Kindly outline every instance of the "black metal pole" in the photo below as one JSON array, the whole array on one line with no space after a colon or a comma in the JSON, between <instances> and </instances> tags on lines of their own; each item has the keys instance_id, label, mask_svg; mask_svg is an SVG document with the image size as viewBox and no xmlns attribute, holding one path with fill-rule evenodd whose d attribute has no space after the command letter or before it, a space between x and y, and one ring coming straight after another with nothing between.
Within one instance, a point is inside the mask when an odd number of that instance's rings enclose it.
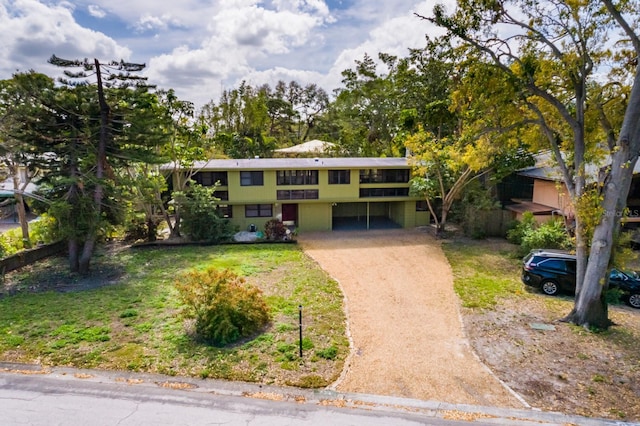
<instances>
[{"instance_id":1,"label":"black metal pole","mask_svg":"<svg viewBox=\"0 0 640 426\"><path fill-rule=\"evenodd\" d=\"M302 305L299 305L299 355L301 359L303 357L302 338Z\"/></svg>"}]
</instances>

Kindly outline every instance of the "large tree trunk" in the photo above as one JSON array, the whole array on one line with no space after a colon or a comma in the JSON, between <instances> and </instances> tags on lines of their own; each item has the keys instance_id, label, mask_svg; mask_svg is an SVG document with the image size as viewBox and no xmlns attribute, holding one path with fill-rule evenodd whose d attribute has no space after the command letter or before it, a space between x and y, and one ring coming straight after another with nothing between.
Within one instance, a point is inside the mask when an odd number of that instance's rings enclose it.
<instances>
[{"instance_id":1,"label":"large tree trunk","mask_svg":"<svg viewBox=\"0 0 640 426\"><path fill-rule=\"evenodd\" d=\"M96 238L94 234L93 236L88 237L83 246L82 252L79 259L78 266L78 272L82 275L87 275L90 270L90 262L94 251Z\"/></svg>"},{"instance_id":2,"label":"large tree trunk","mask_svg":"<svg viewBox=\"0 0 640 426\"><path fill-rule=\"evenodd\" d=\"M68 239L68 256L70 272L75 273L79 271L79 259L80 255L79 250L79 242L75 239Z\"/></svg>"},{"instance_id":3,"label":"large tree trunk","mask_svg":"<svg viewBox=\"0 0 640 426\"><path fill-rule=\"evenodd\" d=\"M603 202L604 214L595 229L585 275L580 292L576 294L575 308L566 319L576 324L587 327L591 326L606 329L612 324L608 317L608 310L604 294L608 286L608 273L613 249L619 229L620 220L625 206L637 157L631 158L628 145L615 152L611 172L604 187L604 198Z\"/></svg>"},{"instance_id":4,"label":"large tree trunk","mask_svg":"<svg viewBox=\"0 0 640 426\"><path fill-rule=\"evenodd\" d=\"M12 175L15 203L16 201L15 207L19 222L21 227L23 247L27 249L31 248L29 229L24 199L22 192L23 189L20 183L19 169L15 166L9 167Z\"/></svg>"},{"instance_id":5,"label":"large tree trunk","mask_svg":"<svg viewBox=\"0 0 640 426\"><path fill-rule=\"evenodd\" d=\"M603 192L603 203L604 213L600 221L595 228L585 275L580 290L577 294L574 309L565 319L578 325L593 326L605 329L611 325L603 292L607 287L607 274L616 236L619 231L620 218L625 207L634 170L638 158L640 147L640 68L638 68L626 111L616 148L612 153L611 170L604 183Z\"/></svg>"},{"instance_id":6,"label":"large tree trunk","mask_svg":"<svg viewBox=\"0 0 640 426\"><path fill-rule=\"evenodd\" d=\"M96 59L94 60L97 79L97 85L100 108L101 121L96 163L96 184L93 197L94 209L92 213L95 218L95 222L93 222L86 238L80 258L78 272L83 275L89 274L90 262L95 247L97 235L97 229L100 225L102 209L102 204L104 192L103 181L105 172L106 160L106 149L109 139L110 108L105 99L101 74L100 62Z\"/></svg>"},{"instance_id":7,"label":"large tree trunk","mask_svg":"<svg viewBox=\"0 0 640 426\"><path fill-rule=\"evenodd\" d=\"M25 205L23 195L15 193L16 206L16 210L21 228L22 233L22 237L23 247L26 249L32 248L31 244L29 232L29 226L27 218Z\"/></svg>"},{"instance_id":8,"label":"large tree trunk","mask_svg":"<svg viewBox=\"0 0 640 426\"><path fill-rule=\"evenodd\" d=\"M147 229L147 238L146 238L148 242L153 242L157 240L157 232L158 224L154 217L148 217L146 221Z\"/></svg>"},{"instance_id":9,"label":"large tree trunk","mask_svg":"<svg viewBox=\"0 0 640 426\"><path fill-rule=\"evenodd\" d=\"M443 235L446 231L446 227L448 212L451 207L451 206L447 205L446 207L444 201L443 204L441 211L441 215L439 223L437 223L436 230L436 235L441 236L439 235Z\"/></svg>"}]
</instances>

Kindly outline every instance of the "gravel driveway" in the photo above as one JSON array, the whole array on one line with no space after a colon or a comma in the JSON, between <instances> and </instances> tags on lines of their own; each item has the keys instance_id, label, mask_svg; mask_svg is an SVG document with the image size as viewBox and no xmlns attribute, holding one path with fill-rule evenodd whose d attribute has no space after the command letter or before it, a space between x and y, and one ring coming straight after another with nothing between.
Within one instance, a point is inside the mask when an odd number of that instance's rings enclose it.
<instances>
[{"instance_id":1,"label":"gravel driveway","mask_svg":"<svg viewBox=\"0 0 640 426\"><path fill-rule=\"evenodd\" d=\"M508 389L482 364L472 351L464 333L450 267L437 241L424 230L395 230L304 233L298 237L299 244L324 270L340 283L344 294L352 349L341 378L333 386L337 391L385 395L464 404L485 405L523 408L521 401Z\"/></svg>"}]
</instances>

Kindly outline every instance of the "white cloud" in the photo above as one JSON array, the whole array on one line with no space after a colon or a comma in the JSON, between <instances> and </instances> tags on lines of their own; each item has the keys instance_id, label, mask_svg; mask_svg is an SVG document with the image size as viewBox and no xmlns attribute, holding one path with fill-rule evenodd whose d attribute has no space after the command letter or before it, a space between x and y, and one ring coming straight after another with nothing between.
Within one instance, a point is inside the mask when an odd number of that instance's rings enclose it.
<instances>
[{"instance_id":1,"label":"white cloud","mask_svg":"<svg viewBox=\"0 0 640 426\"><path fill-rule=\"evenodd\" d=\"M180 97L200 105L212 99L218 101L222 88L232 88L243 80L258 84L296 80L302 84L317 83L330 93L340 85L342 70L349 68L366 53L376 59L378 51L405 57L410 47L423 47L425 34L434 32L431 25L414 16L413 11L428 15L437 0L356 0L333 10L325 0L221 0L210 2L195 0L168 2L153 0L68 0L55 4L48 0L0 0L0 78L8 78L17 68L43 70L51 54L69 58L98 57L109 59L128 59L149 64L145 72L153 83L164 89L174 88ZM91 16L102 18L103 28L111 37L78 24L73 16L74 8L88 10Z\"/></svg>"},{"instance_id":2,"label":"white cloud","mask_svg":"<svg viewBox=\"0 0 640 426\"><path fill-rule=\"evenodd\" d=\"M168 13L161 16L152 15L148 14L141 16L135 25L135 28L140 31L155 30L165 30L171 26L179 27L180 25L179 20L175 19Z\"/></svg>"},{"instance_id":3,"label":"white cloud","mask_svg":"<svg viewBox=\"0 0 640 426\"><path fill-rule=\"evenodd\" d=\"M66 4L49 6L34 0L17 0L10 3L0 3L0 26L2 32L0 50L0 76L7 79L15 70L26 71L30 69L41 71L53 69L45 63L53 54L65 58L74 59L88 57L97 57L103 59L128 59L131 53L126 47L120 46L117 42L101 33L79 26L72 17L72 10ZM60 75L60 70L56 69L50 75Z\"/></svg>"},{"instance_id":4,"label":"white cloud","mask_svg":"<svg viewBox=\"0 0 640 426\"><path fill-rule=\"evenodd\" d=\"M315 15L308 13L308 2L284 1L276 2L274 10L258 6L255 1L241 0L222 1L222 8L210 21L207 27L208 34L197 48L193 48L183 45L169 53L151 59L149 63L149 75L152 81L156 81L161 85L169 85L178 81L193 85L188 91L195 94L197 103L202 103L212 99L217 100L220 94L220 87L227 83L238 81L249 75L261 75L249 64L254 60L268 61L270 56L291 54L296 48L317 42L316 32L330 17L327 8L323 9L318 3L310 9L321 12ZM210 80L216 82L210 85L212 93L201 89ZM302 71L294 71L298 76L305 73Z\"/></svg>"},{"instance_id":5,"label":"white cloud","mask_svg":"<svg viewBox=\"0 0 640 426\"><path fill-rule=\"evenodd\" d=\"M96 5L88 5L87 9L90 15L96 18L101 18L99 19L106 17L107 14L103 9Z\"/></svg>"}]
</instances>

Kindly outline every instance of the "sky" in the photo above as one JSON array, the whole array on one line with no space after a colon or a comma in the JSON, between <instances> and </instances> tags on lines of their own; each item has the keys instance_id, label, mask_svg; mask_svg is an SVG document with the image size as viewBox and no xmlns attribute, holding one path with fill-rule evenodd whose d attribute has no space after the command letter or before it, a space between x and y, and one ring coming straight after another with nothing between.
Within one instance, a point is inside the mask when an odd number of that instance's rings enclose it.
<instances>
[{"instance_id":1,"label":"sky","mask_svg":"<svg viewBox=\"0 0 640 426\"><path fill-rule=\"evenodd\" d=\"M410 49L425 46L425 35L436 36L442 32L431 24L416 17L414 12L428 17L436 3L443 3L452 9L453 0L173 0L82 0L66 1L0 0L0 79L9 79L14 73L33 70L55 77L61 76L61 70L46 63L52 54L65 59L97 58L103 61L122 60L147 64L143 74L149 78L149 83L164 89L174 89L180 99L194 102L197 108L212 100L217 103L223 90L237 88L242 80L252 85L268 84L273 87L280 79L288 83L294 80L303 85L315 83L330 93L341 86L341 72L354 66L366 54L376 59L379 52L405 57Z\"/></svg>"}]
</instances>

